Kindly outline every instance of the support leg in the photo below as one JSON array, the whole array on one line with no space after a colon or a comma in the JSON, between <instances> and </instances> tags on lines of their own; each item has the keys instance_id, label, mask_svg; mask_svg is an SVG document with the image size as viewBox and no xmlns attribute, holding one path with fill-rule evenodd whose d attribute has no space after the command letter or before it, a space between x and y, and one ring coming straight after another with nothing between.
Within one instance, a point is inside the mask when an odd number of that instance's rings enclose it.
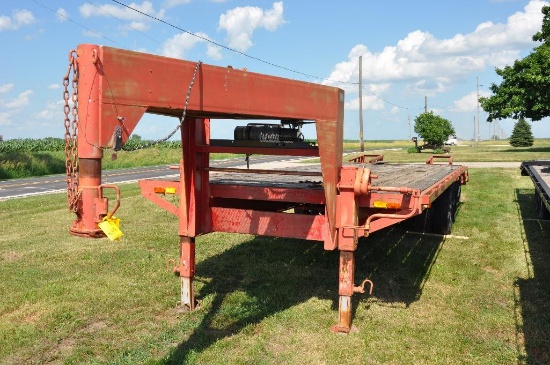
<instances>
[{"instance_id":1,"label":"support leg","mask_svg":"<svg viewBox=\"0 0 550 365\"><path fill-rule=\"evenodd\" d=\"M339 332L348 333L351 328L351 318L352 304L351 300L354 290L354 281L355 259L353 251L346 251L340 250L339 271L339 319L338 324L330 328L334 332Z\"/></svg>"},{"instance_id":2,"label":"support leg","mask_svg":"<svg viewBox=\"0 0 550 365\"><path fill-rule=\"evenodd\" d=\"M181 281L181 306L185 307L189 310L195 310L194 286L193 284L195 269L195 239L190 237L180 236L180 260L178 269Z\"/></svg>"}]
</instances>

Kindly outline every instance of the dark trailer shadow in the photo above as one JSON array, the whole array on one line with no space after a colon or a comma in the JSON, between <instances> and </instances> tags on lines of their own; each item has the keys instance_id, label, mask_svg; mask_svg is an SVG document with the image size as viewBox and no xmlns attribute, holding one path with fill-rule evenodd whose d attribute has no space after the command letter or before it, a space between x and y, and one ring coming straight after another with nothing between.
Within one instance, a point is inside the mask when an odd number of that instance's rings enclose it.
<instances>
[{"instance_id":1,"label":"dark trailer shadow","mask_svg":"<svg viewBox=\"0 0 550 365\"><path fill-rule=\"evenodd\" d=\"M214 297L206 308L198 309L206 311L201 322L188 339L180 343L167 358L161 360L161 364L176 364L187 363L193 355L200 353L219 340L237 333L247 326L258 323L275 313L280 312L314 297L331 300L334 313L334 325L338 318L338 269L339 251L324 251L322 243L308 241L263 237L257 236L248 241L198 263L196 268L197 280L205 284L197 290L198 298ZM371 300L390 305L409 305L419 298L441 246L442 237L407 234L405 225L397 225L393 228L377 232L367 239L361 240L356 251L356 285L366 278L371 278L375 285ZM228 298L238 292L247 294L236 310L225 308ZM369 295L355 294L353 298L353 308L363 305L368 311Z\"/></svg>"},{"instance_id":2,"label":"dark trailer shadow","mask_svg":"<svg viewBox=\"0 0 550 365\"><path fill-rule=\"evenodd\" d=\"M540 364L550 364L550 221L538 221L534 204L533 189L516 189L516 195L521 223L524 229L525 236L523 237L525 258L528 269L528 279L518 278L515 283L516 328L518 336L518 346L521 346L520 337L522 333L527 358L522 357L517 360L531 365Z\"/></svg>"}]
</instances>

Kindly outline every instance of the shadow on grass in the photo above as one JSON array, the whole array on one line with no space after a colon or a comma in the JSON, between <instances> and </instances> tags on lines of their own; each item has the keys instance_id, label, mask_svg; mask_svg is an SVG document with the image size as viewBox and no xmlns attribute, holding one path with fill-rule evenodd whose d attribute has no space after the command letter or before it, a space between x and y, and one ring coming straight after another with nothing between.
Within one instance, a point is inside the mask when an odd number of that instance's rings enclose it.
<instances>
[{"instance_id":1,"label":"shadow on grass","mask_svg":"<svg viewBox=\"0 0 550 365\"><path fill-rule=\"evenodd\" d=\"M515 283L517 290L515 298L517 316L516 321L518 337L522 334L526 353L526 358L521 357L518 361L531 365L550 364L550 244L549 240L550 234L550 222L536 220L536 212L534 206L533 189L516 189L516 195L520 216L525 231L524 244L525 258L529 272L528 279L518 278ZM517 346L521 346L519 340Z\"/></svg>"},{"instance_id":2,"label":"shadow on grass","mask_svg":"<svg viewBox=\"0 0 550 365\"><path fill-rule=\"evenodd\" d=\"M502 150L501 152L522 153L550 153L550 147L531 147L529 148L513 148Z\"/></svg>"},{"instance_id":3,"label":"shadow on grass","mask_svg":"<svg viewBox=\"0 0 550 365\"><path fill-rule=\"evenodd\" d=\"M197 279L205 283L197 294L201 298L214 298L201 309L205 312L200 323L188 339L180 343L167 359L160 360L162 364L177 364L193 362L193 358L219 340L237 333L250 325L256 324L275 313L280 312L314 297L331 300L334 313L334 325L337 321L338 301L338 251L323 251L322 243L317 242L261 237L256 237L251 240L201 262L196 267ZM364 278L370 278L375 284L373 295L379 303L408 305L419 298L440 247L441 238L405 234L405 226L398 225L393 228L378 232L361 242L356 253L356 270L355 281L358 285ZM367 303L368 295L354 294L354 309L363 302Z\"/></svg>"}]
</instances>

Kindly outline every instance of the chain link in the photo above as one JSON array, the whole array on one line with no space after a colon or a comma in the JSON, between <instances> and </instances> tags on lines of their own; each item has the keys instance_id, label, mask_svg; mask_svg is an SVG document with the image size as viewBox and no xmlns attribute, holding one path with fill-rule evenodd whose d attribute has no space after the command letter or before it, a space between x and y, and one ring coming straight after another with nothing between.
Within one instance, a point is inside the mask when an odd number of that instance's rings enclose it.
<instances>
[{"instance_id":1,"label":"chain link","mask_svg":"<svg viewBox=\"0 0 550 365\"><path fill-rule=\"evenodd\" d=\"M122 150L127 151L133 151L148 148L154 146L159 143L164 142L171 138L181 127L185 119L192 89L194 85L196 77L202 61L199 60L196 65L194 71L192 78L187 91L183 112L179 122L175 129L171 132L165 137L144 145L139 146L132 148L128 148L122 147ZM123 123L123 118L119 116L119 120Z\"/></svg>"},{"instance_id":2,"label":"chain link","mask_svg":"<svg viewBox=\"0 0 550 365\"><path fill-rule=\"evenodd\" d=\"M79 194L78 187L78 146L77 142L78 130L78 64L76 58L76 50L69 51L69 64L67 72L63 80L64 90L63 94L64 104L65 147L67 194L68 206L70 211L76 212L78 207ZM70 82L71 80L72 96L69 88ZM70 98L72 103L72 108L69 102Z\"/></svg>"}]
</instances>

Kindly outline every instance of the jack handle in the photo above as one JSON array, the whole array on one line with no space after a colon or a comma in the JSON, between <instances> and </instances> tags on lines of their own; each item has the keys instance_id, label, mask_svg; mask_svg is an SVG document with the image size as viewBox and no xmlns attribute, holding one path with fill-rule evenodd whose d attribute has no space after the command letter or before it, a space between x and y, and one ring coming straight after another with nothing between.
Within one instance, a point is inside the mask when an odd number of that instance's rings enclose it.
<instances>
[{"instance_id":1,"label":"jack handle","mask_svg":"<svg viewBox=\"0 0 550 365\"><path fill-rule=\"evenodd\" d=\"M360 286L354 286L353 288L353 292L356 293L365 293L365 288L364 288L366 283L369 283L370 285L369 295L372 295L373 287L374 285L372 281L368 279L365 279Z\"/></svg>"},{"instance_id":2,"label":"jack handle","mask_svg":"<svg viewBox=\"0 0 550 365\"><path fill-rule=\"evenodd\" d=\"M100 198L103 198L103 189L108 188L114 189L116 193L116 202L115 206L111 212L108 212L106 218L108 219L112 217L119 207L120 205L120 190L118 186L111 184L102 184L98 186L99 194Z\"/></svg>"}]
</instances>

